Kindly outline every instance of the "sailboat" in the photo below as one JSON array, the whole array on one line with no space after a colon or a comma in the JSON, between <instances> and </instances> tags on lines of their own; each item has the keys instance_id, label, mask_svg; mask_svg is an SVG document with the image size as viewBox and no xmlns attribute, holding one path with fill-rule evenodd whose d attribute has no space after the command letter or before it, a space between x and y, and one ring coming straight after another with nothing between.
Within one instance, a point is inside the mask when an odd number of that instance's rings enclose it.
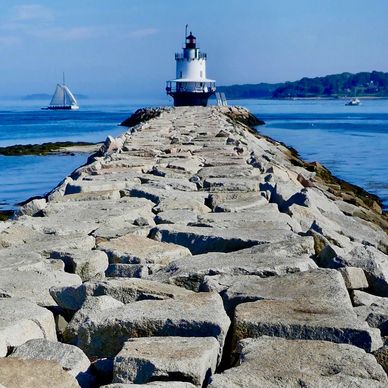
<instances>
[{"instance_id":1,"label":"sailboat","mask_svg":"<svg viewBox=\"0 0 388 388\"><path fill-rule=\"evenodd\" d=\"M78 110L79 108L75 97L65 83L65 78L63 74L63 84L57 84L54 94L48 107L43 108L41 109L48 110Z\"/></svg>"},{"instance_id":2,"label":"sailboat","mask_svg":"<svg viewBox=\"0 0 388 388\"><path fill-rule=\"evenodd\" d=\"M351 106L356 106L361 104L361 101L356 97L354 97L344 105Z\"/></svg>"},{"instance_id":3,"label":"sailboat","mask_svg":"<svg viewBox=\"0 0 388 388\"><path fill-rule=\"evenodd\" d=\"M344 105L349 106L357 106L361 104L361 101L357 98L356 94L357 96L357 89L355 89L354 95L355 96Z\"/></svg>"}]
</instances>

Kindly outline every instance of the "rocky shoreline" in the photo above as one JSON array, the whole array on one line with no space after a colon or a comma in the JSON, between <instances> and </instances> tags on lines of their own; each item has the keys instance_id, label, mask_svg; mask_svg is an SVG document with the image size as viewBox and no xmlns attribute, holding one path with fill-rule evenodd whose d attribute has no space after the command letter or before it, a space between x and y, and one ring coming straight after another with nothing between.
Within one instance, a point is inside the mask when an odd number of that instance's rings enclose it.
<instances>
[{"instance_id":1,"label":"rocky shoreline","mask_svg":"<svg viewBox=\"0 0 388 388\"><path fill-rule=\"evenodd\" d=\"M249 127L259 123L247 110L236 107L141 109L127 121L128 131L117 138L109 137L98 152L43 199L34 199L23 206L17 219L0 223L0 387L133 387L142 384L158 387L281 387L296 386L387 387L388 355L388 258L387 218L376 197L334 177L320 163L307 163L282 144L262 136Z\"/></svg>"}]
</instances>

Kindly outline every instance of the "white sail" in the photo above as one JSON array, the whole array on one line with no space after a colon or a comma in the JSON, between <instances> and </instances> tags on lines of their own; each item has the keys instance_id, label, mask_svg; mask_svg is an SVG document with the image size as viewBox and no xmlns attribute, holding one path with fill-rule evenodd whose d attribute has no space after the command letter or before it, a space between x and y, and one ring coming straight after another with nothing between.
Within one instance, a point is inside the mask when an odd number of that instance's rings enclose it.
<instances>
[{"instance_id":1,"label":"white sail","mask_svg":"<svg viewBox=\"0 0 388 388\"><path fill-rule=\"evenodd\" d=\"M65 92L66 99L66 103L70 105L77 105L77 101L76 101L75 97L66 85L63 85L63 88Z\"/></svg>"},{"instance_id":2,"label":"white sail","mask_svg":"<svg viewBox=\"0 0 388 388\"><path fill-rule=\"evenodd\" d=\"M57 84L55 91L49 106L41 109L56 110L67 110L69 109L74 110L78 110L79 108L75 97L66 85L64 84Z\"/></svg>"},{"instance_id":3,"label":"white sail","mask_svg":"<svg viewBox=\"0 0 388 388\"><path fill-rule=\"evenodd\" d=\"M62 85L58 84L57 85L57 86L51 101L50 104L51 105L57 106L61 105L65 105L65 91Z\"/></svg>"}]
</instances>

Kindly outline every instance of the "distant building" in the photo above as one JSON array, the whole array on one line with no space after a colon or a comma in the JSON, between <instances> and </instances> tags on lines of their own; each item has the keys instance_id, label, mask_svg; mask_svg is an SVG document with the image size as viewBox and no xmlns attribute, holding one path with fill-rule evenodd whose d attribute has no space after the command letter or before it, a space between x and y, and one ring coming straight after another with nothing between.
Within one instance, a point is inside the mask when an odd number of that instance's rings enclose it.
<instances>
[{"instance_id":1,"label":"distant building","mask_svg":"<svg viewBox=\"0 0 388 388\"><path fill-rule=\"evenodd\" d=\"M175 53L176 67L176 78L167 82L166 90L167 94L173 97L174 101L174 106L206 106L210 96L214 94L216 89L215 84L215 80L206 79L206 63L207 57L205 53L201 53L196 45L196 37L191 34L187 35L187 25L186 27L186 42L182 53Z\"/></svg>"}]
</instances>

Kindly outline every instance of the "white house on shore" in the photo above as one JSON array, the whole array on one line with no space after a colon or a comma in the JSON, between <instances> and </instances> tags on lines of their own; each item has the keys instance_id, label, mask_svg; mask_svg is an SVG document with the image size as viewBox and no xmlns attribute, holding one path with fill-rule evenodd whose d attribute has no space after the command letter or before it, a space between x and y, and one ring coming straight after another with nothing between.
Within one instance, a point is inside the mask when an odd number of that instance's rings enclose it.
<instances>
[{"instance_id":1,"label":"white house on shore","mask_svg":"<svg viewBox=\"0 0 388 388\"><path fill-rule=\"evenodd\" d=\"M185 46L182 53L175 53L176 67L176 79L167 81L166 91L168 95L172 96L174 100L174 106L206 106L210 96L214 94L216 89L215 80L206 78L206 64L207 56L205 53L201 53L196 44L196 38L191 32L187 36L187 25L186 27L186 33Z\"/></svg>"}]
</instances>

